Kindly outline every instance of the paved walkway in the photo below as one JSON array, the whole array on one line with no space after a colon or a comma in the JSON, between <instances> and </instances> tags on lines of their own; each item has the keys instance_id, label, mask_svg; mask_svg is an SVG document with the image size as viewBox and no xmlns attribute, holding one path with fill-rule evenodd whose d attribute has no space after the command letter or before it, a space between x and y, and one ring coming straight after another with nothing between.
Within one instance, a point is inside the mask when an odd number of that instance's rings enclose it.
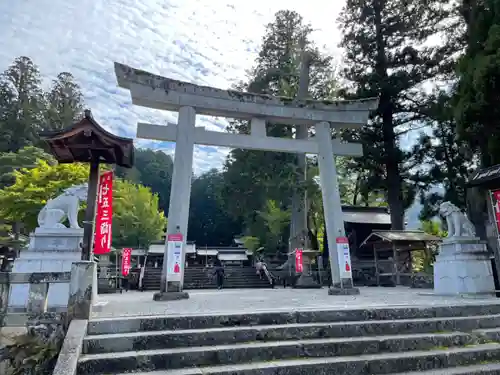
<instances>
[{"instance_id":1,"label":"paved walkway","mask_svg":"<svg viewBox=\"0 0 500 375\"><path fill-rule=\"evenodd\" d=\"M326 289L301 290L297 289L253 289L199 290L189 291L190 299L186 300L163 302L156 302L152 300L153 293L132 291L121 294L108 294L99 296L100 304L95 310L93 316L102 318L124 316L151 315L194 315L199 314L257 312L273 311L322 310L333 310L377 307L432 306L474 304L485 304L500 303L500 299L494 298L467 298L435 296L429 291L401 287L391 288L375 288L361 288L361 294L357 296L329 296Z\"/></svg>"}]
</instances>

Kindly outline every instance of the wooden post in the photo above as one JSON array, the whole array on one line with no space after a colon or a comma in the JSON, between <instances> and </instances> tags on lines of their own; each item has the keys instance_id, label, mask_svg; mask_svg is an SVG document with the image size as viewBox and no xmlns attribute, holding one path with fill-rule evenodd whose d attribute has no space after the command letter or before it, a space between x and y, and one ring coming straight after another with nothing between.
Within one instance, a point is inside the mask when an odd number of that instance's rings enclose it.
<instances>
[{"instance_id":1,"label":"wooden post","mask_svg":"<svg viewBox=\"0 0 500 375\"><path fill-rule=\"evenodd\" d=\"M400 277L400 273L398 265L399 261L398 257L398 253L396 248L396 244L397 243L393 242L393 264L395 275L394 274L395 278L393 280L395 281L395 285L400 285L401 282Z\"/></svg>"},{"instance_id":2,"label":"wooden post","mask_svg":"<svg viewBox=\"0 0 500 375\"><path fill-rule=\"evenodd\" d=\"M96 201L98 185L99 175L99 160L95 157L90 164L90 169L88 185L87 207L85 213L84 230L83 239L82 260L91 260L92 250L93 245L94 227Z\"/></svg>"}]
</instances>

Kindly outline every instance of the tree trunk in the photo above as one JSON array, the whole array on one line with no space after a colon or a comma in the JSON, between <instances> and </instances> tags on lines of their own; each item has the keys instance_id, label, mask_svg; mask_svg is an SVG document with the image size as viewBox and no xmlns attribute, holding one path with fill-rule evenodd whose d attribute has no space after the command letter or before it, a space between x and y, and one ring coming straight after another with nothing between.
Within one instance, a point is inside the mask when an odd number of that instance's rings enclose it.
<instances>
[{"instance_id":1,"label":"tree trunk","mask_svg":"<svg viewBox=\"0 0 500 375\"><path fill-rule=\"evenodd\" d=\"M390 210L392 229L397 230L404 230L404 210L401 183L402 183L399 169L400 157L400 153L396 144L396 136L394 131L393 118L393 110L392 99L389 95L384 87L388 78L388 71L385 40L382 24L382 11L383 7L382 3L376 1L374 5L374 12L376 32L377 53L376 62L376 71L382 86L378 111L378 113L382 118L382 123L383 141L385 153L386 179L388 202Z\"/></svg>"},{"instance_id":2,"label":"tree trunk","mask_svg":"<svg viewBox=\"0 0 500 375\"><path fill-rule=\"evenodd\" d=\"M391 222L393 230L404 230L404 211L402 191L401 186L402 182L399 169L399 151L397 148L395 140L395 134L392 121L392 110L386 110L383 114L383 128L384 146L386 154L386 163L388 201L390 209Z\"/></svg>"},{"instance_id":3,"label":"tree trunk","mask_svg":"<svg viewBox=\"0 0 500 375\"><path fill-rule=\"evenodd\" d=\"M292 208L290 224L290 237L291 251L296 248L305 247L309 247L308 235L309 229L307 220L308 214L307 192L300 188L306 179L306 171L307 163L305 154L298 154L296 159L297 166L296 183L296 187L293 192L292 201ZM297 96L298 99L306 99L308 95L309 83L309 57L305 45L305 41L303 41L301 47L302 49L299 88ZM308 139L308 127L305 125L296 125L296 139ZM300 240L303 236L303 241Z\"/></svg>"}]
</instances>

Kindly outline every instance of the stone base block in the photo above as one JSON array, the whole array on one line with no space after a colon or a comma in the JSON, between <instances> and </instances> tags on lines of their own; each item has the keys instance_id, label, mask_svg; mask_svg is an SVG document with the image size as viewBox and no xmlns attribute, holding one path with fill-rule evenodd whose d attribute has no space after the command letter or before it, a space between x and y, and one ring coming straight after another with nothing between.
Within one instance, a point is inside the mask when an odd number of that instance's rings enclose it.
<instances>
[{"instance_id":1,"label":"stone base block","mask_svg":"<svg viewBox=\"0 0 500 375\"><path fill-rule=\"evenodd\" d=\"M351 295L357 295L361 294L359 289L354 287L348 288L347 288L330 287L328 291L328 295L334 296Z\"/></svg>"},{"instance_id":2,"label":"stone base block","mask_svg":"<svg viewBox=\"0 0 500 375\"><path fill-rule=\"evenodd\" d=\"M77 262L81 260L81 250L80 245L83 234L83 229L59 228L54 229L36 228L35 232L30 235L30 243L28 249L21 251L19 257L14 261L12 273L53 272L70 272L72 267L72 262ZM47 306L49 310L67 306L69 294L69 283L51 284L48 293L48 301ZM29 289L29 284L17 284L11 286L10 290L9 307L18 308L26 308L28 299Z\"/></svg>"},{"instance_id":3,"label":"stone base block","mask_svg":"<svg viewBox=\"0 0 500 375\"><path fill-rule=\"evenodd\" d=\"M322 287L321 285L317 284L302 284L300 285L296 285L292 287L295 289L321 289Z\"/></svg>"},{"instance_id":4,"label":"stone base block","mask_svg":"<svg viewBox=\"0 0 500 375\"><path fill-rule=\"evenodd\" d=\"M320 289L321 285L317 283L311 275L306 275L302 274L298 279L295 285L294 284L294 288L299 289Z\"/></svg>"},{"instance_id":5,"label":"stone base block","mask_svg":"<svg viewBox=\"0 0 500 375\"><path fill-rule=\"evenodd\" d=\"M490 258L485 244L480 243L478 239L455 239L451 238L444 241L440 247L440 252L436 259L434 266L434 293L440 295L456 295L493 294L495 290L492 268Z\"/></svg>"},{"instance_id":6,"label":"stone base block","mask_svg":"<svg viewBox=\"0 0 500 375\"><path fill-rule=\"evenodd\" d=\"M189 294L186 292L158 292L153 295L153 300L156 301L171 301L176 300L189 299Z\"/></svg>"}]
</instances>

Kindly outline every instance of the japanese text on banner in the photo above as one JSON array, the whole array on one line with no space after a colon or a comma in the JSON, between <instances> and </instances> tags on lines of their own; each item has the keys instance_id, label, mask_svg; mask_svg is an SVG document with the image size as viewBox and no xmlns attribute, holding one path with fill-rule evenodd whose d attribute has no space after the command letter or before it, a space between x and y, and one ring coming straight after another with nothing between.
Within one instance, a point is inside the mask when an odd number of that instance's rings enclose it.
<instances>
[{"instance_id":1,"label":"japanese text on banner","mask_svg":"<svg viewBox=\"0 0 500 375\"><path fill-rule=\"evenodd\" d=\"M132 249L130 248L124 248L122 254L122 275L124 276L128 276L130 272L131 265L131 261Z\"/></svg>"},{"instance_id":2,"label":"japanese text on banner","mask_svg":"<svg viewBox=\"0 0 500 375\"><path fill-rule=\"evenodd\" d=\"M102 174L99 179L97 198L97 207L95 223L94 252L97 255L109 253L111 248L112 228L112 218L113 210L112 212L113 189L113 171L109 171Z\"/></svg>"}]
</instances>

